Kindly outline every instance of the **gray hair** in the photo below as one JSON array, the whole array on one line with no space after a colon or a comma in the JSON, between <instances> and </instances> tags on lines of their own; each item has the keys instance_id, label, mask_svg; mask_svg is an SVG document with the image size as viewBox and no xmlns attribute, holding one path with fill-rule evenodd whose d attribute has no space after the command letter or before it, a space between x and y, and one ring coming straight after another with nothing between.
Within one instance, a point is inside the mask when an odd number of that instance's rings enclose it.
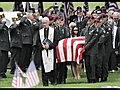
<instances>
[{"instance_id":1,"label":"gray hair","mask_svg":"<svg viewBox=\"0 0 120 90\"><path fill-rule=\"evenodd\" d=\"M49 18L48 17L44 17L43 19L42 17L42 23L45 19L46 20L49 22Z\"/></svg>"}]
</instances>

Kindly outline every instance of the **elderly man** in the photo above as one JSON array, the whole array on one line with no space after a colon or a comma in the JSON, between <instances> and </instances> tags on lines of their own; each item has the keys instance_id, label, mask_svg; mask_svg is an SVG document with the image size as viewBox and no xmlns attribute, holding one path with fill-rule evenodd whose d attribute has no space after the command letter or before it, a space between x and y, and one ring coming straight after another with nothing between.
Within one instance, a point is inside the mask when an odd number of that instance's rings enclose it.
<instances>
[{"instance_id":1,"label":"elderly man","mask_svg":"<svg viewBox=\"0 0 120 90\"><path fill-rule=\"evenodd\" d=\"M49 84L49 79L52 85L56 85L58 83L55 83L56 79L55 72L56 65L55 67L56 63L56 47L58 43L59 40L58 35L58 34L54 28L50 27L49 24L49 19L48 17L44 17L42 20L43 26L43 28L39 30L38 42L39 47L42 52L41 54L40 54L42 58L41 63L42 78L43 86L48 86Z\"/></svg>"},{"instance_id":2,"label":"elderly man","mask_svg":"<svg viewBox=\"0 0 120 90\"><path fill-rule=\"evenodd\" d=\"M115 23L116 26L119 27L120 27L120 17L118 12L114 12L113 15L113 19Z\"/></svg>"}]
</instances>

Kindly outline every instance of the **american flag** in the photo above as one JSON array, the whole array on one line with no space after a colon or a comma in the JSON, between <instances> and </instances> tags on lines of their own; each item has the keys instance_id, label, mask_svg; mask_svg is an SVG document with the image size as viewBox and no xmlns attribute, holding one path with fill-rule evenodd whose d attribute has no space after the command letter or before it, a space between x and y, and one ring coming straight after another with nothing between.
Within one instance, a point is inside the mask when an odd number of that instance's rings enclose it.
<instances>
[{"instance_id":1,"label":"american flag","mask_svg":"<svg viewBox=\"0 0 120 90\"><path fill-rule=\"evenodd\" d=\"M61 6L64 12L65 22L66 26L68 24L68 20L67 19L68 15L70 15L70 10L73 10L74 12L74 7L73 2L62 2L62 6Z\"/></svg>"},{"instance_id":2,"label":"american flag","mask_svg":"<svg viewBox=\"0 0 120 90\"><path fill-rule=\"evenodd\" d=\"M89 6L88 2L84 2L84 3L83 7L85 12L88 12L89 10Z\"/></svg>"},{"instance_id":3,"label":"american flag","mask_svg":"<svg viewBox=\"0 0 120 90\"><path fill-rule=\"evenodd\" d=\"M112 9L119 9L117 3L115 2L109 2L109 10Z\"/></svg>"},{"instance_id":4,"label":"american flag","mask_svg":"<svg viewBox=\"0 0 120 90\"><path fill-rule=\"evenodd\" d=\"M25 86L29 88L30 87L38 85L40 81L36 68L33 60L32 60L26 72L26 77L27 75Z\"/></svg>"},{"instance_id":5,"label":"american flag","mask_svg":"<svg viewBox=\"0 0 120 90\"><path fill-rule=\"evenodd\" d=\"M14 88L25 88L25 85L23 81L22 82L22 78L19 72L19 71L18 67L20 66L16 66L16 67L14 75L12 82L13 89Z\"/></svg>"},{"instance_id":6,"label":"american flag","mask_svg":"<svg viewBox=\"0 0 120 90\"><path fill-rule=\"evenodd\" d=\"M38 11L41 15L42 14L44 10L43 6L43 2L39 2L38 5Z\"/></svg>"},{"instance_id":7,"label":"american flag","mask_svg":"<svg viewBox=\"0 0 120 90\"><path fill-rule=\"evenodd\" d=\"M72 61L77 62L79 65L79 62L82 58L82 54L84 51L84 46L83 46L85 42L85 37L76 37L74 38L67 38L60 40L57 46L56 47L57 58L57 62L61 62Z\"/></svg>"}]
</instances>

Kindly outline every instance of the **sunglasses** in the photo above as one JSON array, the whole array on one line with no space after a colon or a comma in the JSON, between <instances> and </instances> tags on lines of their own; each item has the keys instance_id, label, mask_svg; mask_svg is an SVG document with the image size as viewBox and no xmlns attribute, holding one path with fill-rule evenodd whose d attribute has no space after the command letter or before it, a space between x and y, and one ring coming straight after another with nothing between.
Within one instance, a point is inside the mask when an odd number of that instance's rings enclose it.
<instances>
[{"instance_id":1,"label":"sunglasses","mask_svg":"<svg viewBox=\"0 0 120 90\"><path fill-rule=\"evenodd\" d=\"M79 31L77 30L72 30L75 31Z\"/></svg>"}]
</instances>

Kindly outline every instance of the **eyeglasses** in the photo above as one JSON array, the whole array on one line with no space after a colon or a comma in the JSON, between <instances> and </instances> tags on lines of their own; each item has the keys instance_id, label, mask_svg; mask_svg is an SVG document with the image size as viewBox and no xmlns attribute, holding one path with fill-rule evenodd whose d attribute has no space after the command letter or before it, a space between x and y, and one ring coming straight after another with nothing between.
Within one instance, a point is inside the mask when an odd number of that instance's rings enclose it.
<instances>
[{"instance_id":1,"label":"eyeglasses","mask_svg":"<svg viewBox=\"0 0 120 90\"><path fill-rule=\"evenodd\" d=\"M77 30L72 30L75 31L79 31Z\"/></svg>"},{"instance_id":2,"label":"eyeglasses","mask_svg":"<svg viewBox=\"0 0 120 90\"><path fill-rule=\"evenodd\" d=\"M115 19L120 19L118 18L112 18Z\"/></svg>"}]
</instances>

